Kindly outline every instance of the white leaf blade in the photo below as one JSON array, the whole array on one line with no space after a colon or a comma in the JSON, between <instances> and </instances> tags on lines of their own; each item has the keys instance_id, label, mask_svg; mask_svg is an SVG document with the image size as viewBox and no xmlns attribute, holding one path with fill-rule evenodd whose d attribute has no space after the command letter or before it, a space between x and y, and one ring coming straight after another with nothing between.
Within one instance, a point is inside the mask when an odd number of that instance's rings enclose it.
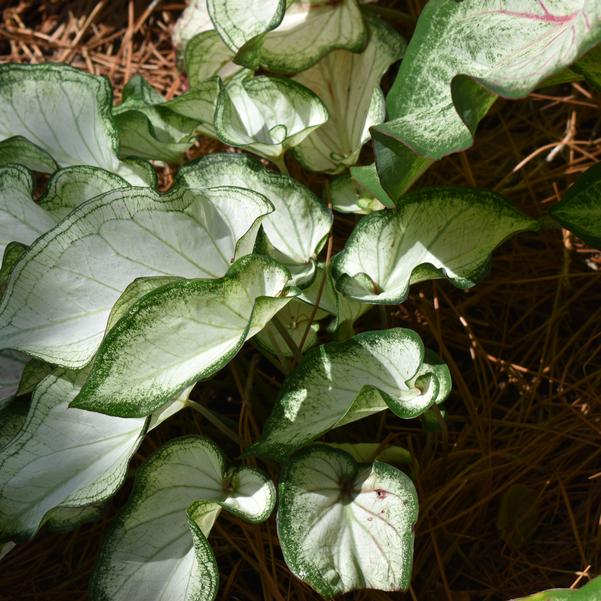
<instances>
[{"instance_id":1,"label":"white leaf blade","mask_svg":"<svg viewBox=\"0 0 601 601\"><path fill-rule=\"evenodd\" d=\"M327 121L328 117L327 110L321 101L313 92L291 80L262 76L252 77L240 76L233 79L223 86L218 98L214 124L218 136L225 143L247 149L267 158L278 158L288 149L298 144L315 129Z\"/></svg>"},{"instance_id":2,"label":"white leaf blade","mask_svg":"<svg viewBox=\"0 0 601 601\"><path fill-rule=\"evenodd\" d=\"M515 233L536 229L538 224L519 213L501 197L491 192L469 189L434 188L417 191L404 197L397 209L378 212L364 217L349 238L345 247L333 260L333 273L338 291L351 298L369 303L398 304L406 299L410 284L425 280L446 277L456 286L464 288L471 286L485 275L490 255L497 246Z\"/></svg>"},{"instance_id":3,"label":"white leaf blade","mask_svg":"<svg viewBox=\"0 0 601 601\"><path fill-rule=\"evenodd\" d=\"M69 402L78 394L83 378L59 372L46 378L36 389L28 417L21 431L0 453L0 530L2 538L11 537L15 540L27 539L35 534L49 512L62 505L77 507L99 502L111 496L121 484L125 476L128 461L138 447L145 430L146 419L122 419L69 408Z\"/></svg>"},{"instance_id":4,"label":"white leaf blade","mask_svg":"<svg viewBox=\"0 0 601 601\"><path fill-rule=\"evenodd\" d=\"M226 184L250 189L265 196L274 207L274 211L265 217L261 224L268 241L268 247L263 250L291 270L294 285L305 285L307 280L314 272L314 262L331 228L333 220L332 214L310 190L289 176L269 171L263 167L259 161L246 154L213 154L183 168L177 173L176 182L194 188L209 188Z\"/></svg>"},{"instance_id":5,"label":"white leaf blade","mask_svg":"<svg viewBox=\"0 0 601 601\"><path fill-rule=\"evenodd\" d=\"M1 347L21 350L50 362L68 367L81 367L91 359L104 333L111 308L130 282L139 277L166 275L194 278L223 276L237 257L251 251L260 219L272 209L264 198L248 190L224 188L201 192L178 188L163 197L149 189L131 188L106 193L77 208L55 228L36 241L14 270L0 308Z\"/></svg>"},{"instance_id":6,"label":"white leaf blade","mask_svg":"<svg viewBox=\"0 0 601 601\"><path fill-rule=\"evenodd\" d=\"M337 426L389 408L402 418L411 418L420 415L435 401L438 390L436 374L430 373L433 388L422 390L415 386L415 379L420 375L424 357L423 343L414 331L399 328L384 331L364 332L342 343L331 343L312 349L285 382L273 410L264 427L260 440L249 448L251 452L281 459Z\"/></svg>"},{"instance_id":7,"label":"white leaf blade","mask_svg":"<svg viewBox=\"0 0 601 601\"><path fill-rule=\"evenodd\" d=\"M218 280L187 280L166 285L143 297L112 329L98 351L88 380L73 406L120 416L140 416L149 414L192 383L209 377L228 362L238 351L244 342L261 330L274 314L289 302L290 298L284 290L290 276L285 269L271 260L257 255L250 255L235 263L226 276Z\"/></svg>"},{"instance_id":8,"label":"white leaf blade","mask_svg":"<svg viewBox=\"0 0 601 601\"><path fill-rule=\"evenodd\" d=\"M362 146L370 137L369 128L383 121L385 114L384 98L379 86L380 79L393 62L401 58L405 45L403 38L393 29L378 19L371 18L368 22L371 35L366 49L359 54L343 50L332 51L311 68L296 75L294 79L311 90L319 96L328 110L330 117L326 123L313 132L294 149L294 153L303 166L311 170L335 174L356 163Z\"/></svg>"},{"instance_id":9,"label":"white leaf blade","mask_svg":"<svg viewBox=\"0 0 601 601\"><path fill-rule=\"evenodd\" d=\"M362 52L368 38L368 31L363 21L362 14L356 0L342 0L338 2L332 2L328 0L309 0L289 4L282 22L273 30L250 39L239 51L235 61L252 69L263 68L278 73L294 73L307 69L328 53L336 49L344 49L355 52Z\"/></svg>"},{"instance_id":10,"label":"white leaf blade","mask_svg":"<svg viewBox=\"0 0 601 601\"><path fill-rule=\"evenodd\" d=\"M409 587L413 553L413 528L417 520L418 509L417 496L413 483L404 473L387 464L376 461L370 466L359 466L347 452L318 444L296 454L286 466L279 489L278 533L286 562L292 571L324 597L328 599L353 590L365 588L389 591L405 590Z\"/></svg>"}]
</instances>

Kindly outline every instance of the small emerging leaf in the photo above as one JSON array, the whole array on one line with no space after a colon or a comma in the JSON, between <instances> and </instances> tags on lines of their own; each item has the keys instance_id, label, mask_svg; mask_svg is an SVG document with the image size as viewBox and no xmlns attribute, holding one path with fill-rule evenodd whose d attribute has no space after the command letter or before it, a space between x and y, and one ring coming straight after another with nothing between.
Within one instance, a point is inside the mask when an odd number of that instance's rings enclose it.
<instances>
[{"instance_id":1,"label":"small emerging leaf","mask_svg":"<svg viewBox=\"0 0 601 601\"><path fill-rule=\"evenodd\" d=\"M601 576L598 576L583 586L579 589L553 589L537 593L518 599L512 601L601 601Z\"/></svg>"},{"instance_id":2,"label":"small emerging leaf","mask_svg":"<svg viewBox=\"0 0 601 601\"><path fill-rule=\"evenodd\" d=\"M377 461L370 465L359 464L346 452L323 445L316 445L294 455L286 466L279 486L278 533L285 560L292 572L327 599L358 589L366 588L388 591L406 590L410 582L413 553L413 530L418 516L418 502L415 487L407 475L390 465Z\"/></svg>"}]
</instances>

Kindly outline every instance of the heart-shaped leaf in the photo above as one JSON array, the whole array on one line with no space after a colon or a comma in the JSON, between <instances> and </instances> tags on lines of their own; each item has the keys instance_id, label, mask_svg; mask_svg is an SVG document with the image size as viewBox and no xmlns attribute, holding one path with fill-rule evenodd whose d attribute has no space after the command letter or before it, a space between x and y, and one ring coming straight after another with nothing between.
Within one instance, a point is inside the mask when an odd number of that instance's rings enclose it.
<instances>
[{"instance_id":1,"label":"heart-shaped leaf","mask_svg":"<svg viewBox=\"0 0 601 601\"><path fill-rule=\"evenodd\" d=\"M289 276L287 270L269 258L251 254L234 264L224 278L216 280L199 279L177 281L163 286L147 294L126 313L109 332L99 349L88 380L71 406L127 417L148 415L191 384L214 374L235 355L247 339L257 334L277 312L285 306L291 298L285 289Z\"/></svg>"},{"instance_id":2,"label":"heart-shaped leaf","mask_svg":"<svg viewBox=\"0 0 601 601\"><path fill-rule=\"evenodd\" d=\"M284 383L278 400L264 427L261 439L250 448L252 452L281 459L332 429L389 408L399 417L412 418L419 415L435 402L440 402L449 391L445 382L442 388L435 369L424 361L424 348L420 336L408 329L394 328L387 330L362 333L344 342L326 344L308 351L302 361Z\"/></svg>"},{"instance_id":3,"label":"heart-shaped leaf","mask_svg":"<svg viewBox=\"0 0 601 601\"><path fill-rule=\"evenodd\" d=\"M333 259L333 274L338 290L350 297L364 302L380 304L398 304L406 299L411 284L430 279L447 278L456 286L462 288L471 287L487 273L490 255L497 246L515 233L538 228L537 223L520 214L500 196L489 191L455 188L433 188L420 190L407 195L397 209L381 211L364 217L348 239L345 248Z\"/></svg>"},{"instance_id":4,"label":"heart-shaped leaf","mask_svg":"<svg viewBox=\"0 0 601 601\"><path fill-rule=\"evenodd\" d=\"M384 187L394 199L404 192L431 161L471 146L475 129L498 95L509 98L523 98L545 79L573 63L590 48L601 41L601 8L596 0L511 0L473 0L461 2L454 0L431 0L423 10L395 81L387 99L389 122L375 128L372 134L380 145L376 145L378 169Z\"/></svg>"},{"instance_id":5,"label":"heart-shaped leaf","mask_svg":"<svg viewBox=\"0 0 601 601\"><path fill-rule=\"evenodd\" d=\"M357 162L363 144L370 139L369 128L383 121L385 116L384 96L379 87L380 80L391 64L401 58L405 47L404 39L393 29L378 19L370 18L368 22L371 35L367 46L361 54L338 49L329 53L311 68L296 75L294 79L317 94L324 103L330 115L329 120L313 132L294 149L295 156L304 167L311 170L329 173L338 173Z\"/></svg>"},{"instance_id":6,"label":"heart-shaped leaf","mask_svg":"<svg viewBox=\"0 0 601 601\"><path fill-rule=\"evenodd\" d=\"M289 176L266 170L258 160L247 155L227 153L229 154L212 154L182 168L177 174L176 183L181 182L192 188L209 188L227 185L250 189L263 195L273 204L275 210L262 220L262 228L267 239L261 245L261 249L287 267L291 271L294 285L305 285L312 280L315 274L316 257L322 247L331 228L333 220L332 214L310 190Z\"/></svg>"},{"instance_id":7,"label":"heart-shaped leaf","mask_svg":"<svg viewBox=\"0 0 601 601\"><path fill-rule=\"evenodd\" d=\"M385 463L359 464L347 452L324 445L315 445L294 455L286 466L279 485L278 532L285 560L292 572L318 592L324 598L329 599L353 590L365 588L392 591L406 590L410 582L413 553L413 530L418 514L418 503L416 490L409 477L399 470Z\"/></svg>"},{"instance_id":8,"label":"heart-shaped leaf","mask_svg":"<svg viewBox=\"0 0 601 601\"><path fill-rule=\"evenodd\" d=\"M242 73L223 86L219 95L215 115L214 124L218 137L227 144L244 148L267 158L278 158L288 149L298 144L316 128L328 120L328 112L321 100L310 90L291 80L263 76L251 77Z\"/></svg>"},{"instance_id":9,"label":"heart-shaped leaf","mask_svg":"<svg viewBox=\"0 0 601 601\"><path fill-rule=\"evenodd\" d=\"M243 68L233 62L234 54L223 42L216 31L205 31L193 37L186 46L185 53L185 70L192 88L200 85L205 81L216 75L220 76L224 81L232 77Z\"/></svg>"},{"instance_id":10,"label":"heart-shaped leaf","mask_svg":"<svg viewBox=\"0 0 601 601\"><path fill-rule=\"evenodd\" d=\"M226 468L224 456L215 444L201 437L187 437L171 441L159 451L138 471L132 496L104 543L91 585L91 601L146 601L159 598L182 601L212 601L218 591L219 575L214 555L207 539L215 520L223 508L246 521L254 523L264 521L272 512L275 502L275 489L270 480L260 471L250 467Z\"/></svg>"},{"instance_id":11,"label":"heart-shaped leaf","mask_svg":"<svg viewBox=\"0 0 601 601\"><path fill-rule=\"evenodd\" d=\"M597 248L601 248L601 164L596 164L583 174L577 181L564 195L560 202L553 206L550 211L551 215L560 222L562 226L569 229L589 244Z\"/></svg>"},{"instance_id":12,"label":"heart-shaped leaf","mask_svg":"<svg viewBox=\"0 0 601 601\"><path fill-rule=\"evenodd\" d=\"M138 277L165 275L194 278L223 277L235 259L252 251L261 218L271 211L271 205L261 196L248 190L229 188L215 188L200 192L179 185L163 197L149 188L122 189L106 193L78 207L56 227L36 241L15 266L0 308L0 347L21 350L52 363L74 368L82 367L93 357L104 334L110 310L125 288Z\"/></svg>"},{"instance_id":13,"label":"heart-shaped leaf","mask_svg":"<svg viewBox=\"0 0 601 601\"><path fill-rule=\"evenodd\" d=\"M65 65L48 63L40 65L9 64L0 66L0 141L20 135L47 153L61 167L84 164L99 167L118 174L134 185L145 185L148 181L144 170L119 160L117 133L111 115L112 91L106 79L88 74Z\"/></svg>"}]
</instances>

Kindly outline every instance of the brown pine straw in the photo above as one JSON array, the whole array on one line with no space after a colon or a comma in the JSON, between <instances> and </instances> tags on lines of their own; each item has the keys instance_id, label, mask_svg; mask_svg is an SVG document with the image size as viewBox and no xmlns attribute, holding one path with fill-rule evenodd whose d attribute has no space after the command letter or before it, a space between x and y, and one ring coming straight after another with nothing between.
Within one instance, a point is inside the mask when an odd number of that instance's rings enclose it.
<instances>
[{"instance_id":1,"label":"brown pine straw","mask_svg":"<svg viewBox=\"0 0 601 601\"><path fill-rule=\"evenodd\" d=\"M600 572L601 442L601 364L599 351L601 315L600 254L564 230L549 230L517 236L495 252L490 275L473 289L461 292L442 280L413 287L409 301L384 313L370 312L357 324L357 330L378 329L385 323L413 328L448 362L455 382L444 433L424 433L418 420L404 422L385 413L330 433L329 441L382 441L410 448L415 460L409 469L419 491L421 514L417 524L413 583L408 593L356 592L345 597L359 601L398 599L445 601L502 600L554 586L578 586ZM417 185L465 185L493 188L532 217L542 216L578 176L601 157L598 94L581 83L540 90L519 102L498 101L479 128L475 146L466 153L453 155L434 165ZM129 77L138 72L169 98L185 90L185 79L177 72L170 34L183 2L10 0L1 4L0 61L32 63L61 60L94 73L108 75L118 91ZM63 535L42 531L36 539L15 549L0 564L0 599L7 601L80 601L87 598L87 584L104 532L130 492L131 476L99 521ZM248 601L310 601L318 596L289 573L279 550L274 519L261 526L248 526L223 514L210 537L221 571L220 599ZM197 397L224 417L245 443L255 440L277 394L282 375L249 344L213 381L198 386ZM496 524L501 496L516 483L529 486L539 505L539 524L523 546L514 549L502 540ZM241 450L195 413L185 410L148 436L133 461L132 470L171 437L189 433L204 433L216 439L233 459ZM356 218L338 217L334 233L334 250L340 249ZM321 195L324 178L306 173L290 160L291 172ZM423 0L381 3L414 16L419 14ZM201 140L190 154L195 157L224 148L214 141ZM411 19L400 16L397 24L407 36L411 33ZM170 185L172 171L162 170L162 187ZM259 463L277 478L277 465Z\"/></svg>"}]
</instances>

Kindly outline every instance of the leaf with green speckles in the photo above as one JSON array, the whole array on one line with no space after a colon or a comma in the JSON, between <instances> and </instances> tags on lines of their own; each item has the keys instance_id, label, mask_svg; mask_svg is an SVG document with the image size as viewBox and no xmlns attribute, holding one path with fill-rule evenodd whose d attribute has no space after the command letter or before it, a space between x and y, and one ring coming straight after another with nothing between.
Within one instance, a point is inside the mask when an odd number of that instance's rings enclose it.
<instances>
[{"instance_id":1,"label":"leaf with green speckles","mask_svg":"<svg viewBox=\"0 0 601 601\"><path fill-rule=\"evenodd\" d=\"M294 455L286 465L280 482L277 521L279 538L286 563L293 573L327 599L358 589L372 589L388 591L407 590L410 582L413 556L414 528L418 515L418 500L414 485L405 473L385 463L376 460L371 464L358 464L348 452L322 445L315 445Z\"/></svg>"},{"instance_id":2,"label":"leaf with green speckles","mask_svg":"<svg viewBox=\"0 0 601 601\"><path fill-rule=\"evenodd\" d=\"M247 188L265 196L274 205L274 211L262 220L262 230L266 236L260 238L260 249L290 269L294 285L305 286L314 279L316 267L316 257L324 244L333 222L333 215L310 190L291 177L268 170L256 159L247 155L229 154L212 154L182 168L178 173L175 182L193 188L209 188L226 185Z\"/></svg>"},{"instance_id":3,"label":"leaf with green speckles","mask_svg":"<svg viewBox=\"0 0 601 601\"><path fill-rule=\"evenodd\" d=\"M145 295L116 323L100 346L86 383L71 406L126 417L148 415L194 382L208 378L225 365L239 350L247 339L257 334L277 312L285 306L292 297L286 288L289 278L287 270L270 259L257 255L249 255L237 261L223 278L216 280L204 279L182 280L164 285Z\"/></svg>"},{"instance_id":4,"label":"leaf with green speckles","mask_svg":"<svg viewBox=\"0 0 601 601\"><path fill-rule=\"evenodd\" d=\"M588 50L601 41L601 7L597 0L473 0L459 2L455 0L430 0L421 13L414 33L394 83L387 98L388 122L373 128L372 134L376 141L376 160L382 184L392 198L398 198L431 163L451 153L463 150L472 145L475 129L498 95L509 98L523 98L550 76L569 66Z\"/></svg>"},{"instance_id":5,"label":"leaf with green speckles","mask_svg":"<svg viewBox=\"0 0 601 601\"><path fill-rule=\"evenodd\" d=\"M564 195L560 202L551 208L550 213L562 226L572 231L583 240L596 248L601 249L601 164L596 164L585 172Z\"/></svg>"},{"instance_id":6,"label":"leaf with green speckles","mask_svg":"<svg viewBox=\"0 0 601 601\"><path fill-rule=\"evenodd\" d=\"M43 380L35 390L29 412L20 432L0 452L0 540L25 540L32 537L46 520L50 512L58 507L81 508L107 499L120 487L125 477L128 462L140 443L146 428L146 419L123 419L70 408L68 403L78 394L86 374L58 371Z\"/></svg>"},{"instance_id":7,"label":"leaf with green speckles","mask_svg":"<svg viewBox=\"0 0 601 601\"><path fill-rule=\"evenodd\" d=\"M212 601L216 596L219 583L219 574L213 552L207 538L222 508L248 522L257 523L269 518L275 504L275 489L271 481L258 469L247 467L227 468L225 458L217 446L206 438L186 437L170 441L138 470L131 498L104 542L92 581L91 601L147 601L151 599L168 601Z\"/></svg>"},{"instance_id":8,"label":"leaf with green speckles","mask_svg":"<svg viewBox=\"0 0 601 601\"><path fill-rule=\"evenodd\" d=\"M578 589L554 589L533 594L529 596L518 599L512 601L601 601L601 575Z\"/></svg>"},{"instance_id":9,"label":"leaf with green speckles","mask_svg":"<svg viewBox=\"0 0 601 601\"><path fill-rule=\"evenodd\" d=\"M366 189L349 174L347 173L332 180L330 188L331 192L332 205L334 210L343 213L351 213L364 215L379 211L387 207L381 201Z\"/></svg>"},{"instance_id":10,"label":"leaf with green speckles","mask_svg":"<svg viewBox=\"0 0 601 601\"><path fill-rule=\"evenodd\" d=\"M235 57L236 62L254 70L261 68L278 73L296 73L309 68L330 52L339 49L355 52L362 52L368 40L368 31L356 0L305 0L301 2L287 2L288 6L281 22L274 29L253 37L246 35L247 42L241 47L229 46L233 49L239 49ZM235 4L246 8L247 0L236 0L232 3L228 0L228 4Z\"/></svg>"},{"instance_id":11,"label":"leaf with green speckles","mask_svg":"<svg viewBox=\"0 0 601 601\"><path fill-rule=\"evenodd\" d=\"M134 188L115 190L101 195L78 207L56 227L35 241L14 268L0 307L0 348L15 348L49 362L72 368L82 367L93 357L104 335L108 317L114 303L133 280L142 277L165 275L190 278L218 278L225 274L234 260L252 251L261 219L273 209L266 199L255 192L234 188L215 188L199 192L180 185L163 196L148 188Z\"/></svg>"},{"instance_id":12,"label":"leaf with green speckles","mask_svg":"<svg viewBox=\"0 0 601 601\"><path fill-rule=\"evenodd\" d=\"M363 145L370 139L369 128L383 121L385 117L384 96L379 86L380 80L392 63L400 59L406 46L404 40L394 29L378 19L369 18L370 41L362 53L355 53L345 50L336 50L329 53L311 68L295 75L293 79L313 91L324 103L330 115L328 121L313 132L294 148L294 155L306 169L333 174L339 173L345 168L354 165L357 161Z\"/></svg>"},{"instance_id":13,"label":"leaf with green speckles","mask_svg":"<svg viewBox=\"0 0 601 601\"><path fill-rule=\"evenodd\" d=\"M399 304L407 298L410 285L429 279L448 278L456 287L470 288L487 273L491 253L503 241L520 232L537 229L537 223L516 211L503 197L489 191L457 188L432 188L419 190L405 196L397 209L377 212L363 218L348 239L345 248L333 260L333 275L337 289L346 296L366 303L383 304Z\"/></svg>"},{"instance_id":14,"label":"leaf with green speckles","mask_svg":"<svg viewBox=\"0 0 601 601\"><path fill-rule=\"evenodd\" d=\"M6 141L20 135L45 153L61 167L84 165L96 166L119 175L134 185L146 185L149 181L144 172L135 166L119 160L119 148L117 132L111 115L112 91L107 79L82 72L66 65L49 63L37 65L6 64L0 66L0 141ZM51 167L46 157L36 153L35 161L46 171ZM26 166L32 166L31 147L27 153L21 144L21 156Z\"/></svg>"},{"instance_id":15,"label":"leaf with green speckles","mask_svg":"<svg viewBox=\"0 0 601 601\"><path fill-rule=\"evenodd\" d=\"M342 343L329 343L310 350L282 386L280 396L264 427L261 439L250 448L250 452L282 459L334 428L363 418L388 408L401 418L416 418L436 402L440 402L449 391L446 381L441 384L439 377L441 372L424 362L425 349L419 336L409 329L394 328L389 330L364 332Z\"/></svg>"},{"instance_id":16,"label":"leaf with green speckles","mask_svg":"<svg viewBox=\"0 0 601 601\"><path fill-rule=\"evenodd\" d=\"M218 99L215 113L214 126L218 136L224 143L243 148L265 157L275 159L279 157L288 149L298 144L314 130L328 120L328 112L321 100L309 89L291 80L264 76L252 77L245 73L233 78L222 87Z\"/></svg>"}]
</instances>

